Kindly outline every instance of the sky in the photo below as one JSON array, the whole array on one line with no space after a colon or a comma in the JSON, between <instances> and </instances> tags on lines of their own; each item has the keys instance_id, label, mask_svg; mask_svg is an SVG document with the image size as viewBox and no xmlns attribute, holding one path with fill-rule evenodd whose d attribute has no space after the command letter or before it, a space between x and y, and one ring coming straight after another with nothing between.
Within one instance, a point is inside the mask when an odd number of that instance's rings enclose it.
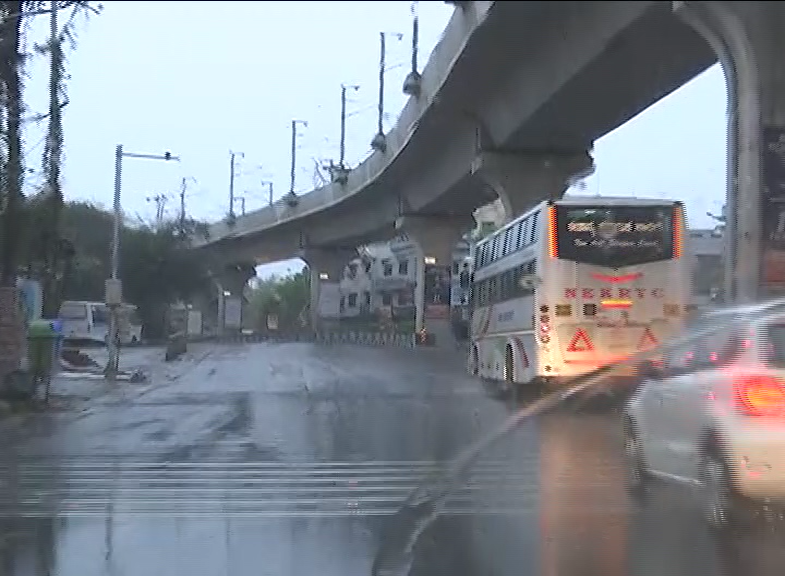
<instances>
[{"instance_id":1,"label":"sky","mask_svg":"<svg viewBox=\"0 0 785 576\"><path fill-rule=\"evenodd\" d=\"M68 104L64 110L65 152L64 189L67 198L89 200L108 207L112 203L115 145L122 144L127 152L177 155L179 163L128 158L123 162L122 204L127 216L153 221L156 211L154 196L166 195L165 213L175 215L179 209L179 191L185 178L187 213L198 219L214 221L228 213L231 151L236 152L235 194L250 212L267 204L270 181L275 199L289 191L291 120L308 121L297 129L296 191L303 193L320 184L314 167L339 156L340 84L361 86L349 93L346 162L354 166L370 154L370 140L375 132L380 31L388 32L385 129L390 130L407 99L400 89L410 64L411 16L409 1L295 2L222 2L219 14L216 2L131 2L111 0L100 15L77 19L78 42L68 54ZM691 227L712 227L707 211L720 212L725 192L725 81L717 65L595 144L596 173L585 182L590 194L680 198L686 202ZM440 1L419 1L421 71L454 9ZM30 114L46 111L48 64L41 55L29 62L26 97ZM26 128L27 184L30 190L39 182L45 124L30 122ZM298 270L303 264L298 260L259 267L260 275ZM31 27L29 42L44 40L49 27L45 17L38 17Z\"/></svg>"}]
</instances>

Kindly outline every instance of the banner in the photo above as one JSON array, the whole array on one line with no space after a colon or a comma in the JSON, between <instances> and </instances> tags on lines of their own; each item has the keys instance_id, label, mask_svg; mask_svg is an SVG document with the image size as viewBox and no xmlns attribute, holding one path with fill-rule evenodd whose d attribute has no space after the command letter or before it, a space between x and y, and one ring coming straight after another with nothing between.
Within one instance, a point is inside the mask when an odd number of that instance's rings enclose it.
<instances>
[{"instance_id":1,"label":"banner","mask_svg":"<svg viewBox=\"0 0 785 576\"><path fill-rule=\"evenodd\" d=\"M785 292L785 128L771 126L763 128L762 173L763 192L761 202L762 215L761 213L762 233L761 242L762 258L761 269L762 283L770 295Z\"/></svg>"}]
</instances>

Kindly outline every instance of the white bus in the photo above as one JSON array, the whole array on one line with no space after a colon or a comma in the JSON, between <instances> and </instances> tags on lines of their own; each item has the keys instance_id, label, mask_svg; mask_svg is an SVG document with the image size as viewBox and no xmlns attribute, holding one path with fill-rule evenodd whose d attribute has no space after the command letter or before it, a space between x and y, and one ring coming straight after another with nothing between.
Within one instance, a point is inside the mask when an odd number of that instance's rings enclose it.
<instances>
[{"instance_id":1,"label":"white bus","mask_svg":"<svg viewBox=\"0 0 785 576\"><path fill-rule=\"evenodd\" d=\"M485 379L501 381L506 389L517 383L557 384L561 379L577 376L654 346L681 329L692 304L691 266L684 249L687 236L683 205L676 201L626 198L572 197L554 201L545 201L476 244L474 260L469 371Z\"/></svg>"}]
</instances>

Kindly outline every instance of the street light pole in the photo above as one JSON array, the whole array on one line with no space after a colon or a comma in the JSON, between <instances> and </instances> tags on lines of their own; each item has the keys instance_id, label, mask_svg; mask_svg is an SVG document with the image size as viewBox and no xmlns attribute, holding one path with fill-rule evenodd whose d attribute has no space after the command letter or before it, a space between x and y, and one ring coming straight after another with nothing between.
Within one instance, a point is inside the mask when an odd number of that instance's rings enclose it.
<instances>
[{"instance_id":1,"label":"street light pole","mask_svg":"<svg viewBox=\"0 0 785 576\"><path fill-rule=\"evenodd\" d=\"M113 234L111 252L111 275L105 286L105 302L110 309L110 327L107 345L109 353L104 375L110 380L115 380L119 369L119 319L118 315L119 307L122 303L122 287L119 274L120 229L122 216L121 205L122 163L124 157L172 161L179 161L179 157L173 156L170 152L166 152L162 155L154 155L125 152L122 144L117 144L115 151L115 164L113 210Z\"/></svg>"},{"instance_id":2,"label":"street light pole","mask_svg":"<svg viewBox=\"0 0 785 576\"><path fill-rule=\"evenodd\" d=\"M416 0L411 3L412 25L411 68L404 81L403 88L403 92L410 96L419 97L421 90L421 84L422 78L418 70L418 56L419 34L419 21L417 7L418 2Z\"/></svg>"},{"instance_id":3,"label":"street light pole","mask_svg":"<svg viewBox=\"0 0 785 576\"><path fill-rule=\"evenodd\" d=\"M384 86L386 62L386 36L385 32L380 32L380 50L379 73L378 115L377 116L377 134L384 135L383 125L384 105Z\"/></svg>"},{"instance_id":4,"label":"street light pole","mask_svg":"<svg viewBox=\"0 0 785 576\"><path fill-rule=\"evenodd\" d=\"M235 166L235 162L236 156L244 157L244 152L236 152L230 151L230 171L229 194L229 214L230 218L234 216L234 190L235 172L236 174Z\"/></svg>"},{"instance_id":5,"label":"street light pole","mask_svg":"<svg viewBox=\"0 0 785 576\"><path fill-rule=\"evenodd\" d=\"M291 206L296 205L297 201L295 190L296 153L297 126L300 125L307 127L309 122L295 119L291 121L291 155L290 178L290 186L288 202Z\"/></svg>"},{"instance_id":6,"label":"street light pole","mask_svg":"<svg viewBox=\"0 0 785 576\"><path fill-rule=\"evenodd\" d=\"M267 185L268 189L268 197L269 205L272 206L273 204L273 182L271 181L262 180L261 183L262 186Z\"/></svg>"},{"instance_id":7,"label":"street light pole","mask_svg":"<svg viewBox=\"0 0 785 576\"><path fill-rule=\"evenodd\" d=\"M378 75L379 79L377 131L371 142L371 147L375 150L381 152L385 152L387 148L387 144L383 126L384 110L385 77L386 67L386 32L380 32L380 54ZM392 33L398 40L402 40L404 34L398 33Z\"/></svg>"},{"instance_id":8,"label":"street light pole","mask_svg":"<svg viewBox=\"0 0 785 576\"><path fill-rule=\"evenodd\" d=\"M359 90L359 85L345 85L341 84L341 109L340 134L339 169L345 169L345 151L346 129L346 124L347 116L346 109L347 99L346 97L347 89L351 88L356 91Z\"/></svg>"}]
</instances>

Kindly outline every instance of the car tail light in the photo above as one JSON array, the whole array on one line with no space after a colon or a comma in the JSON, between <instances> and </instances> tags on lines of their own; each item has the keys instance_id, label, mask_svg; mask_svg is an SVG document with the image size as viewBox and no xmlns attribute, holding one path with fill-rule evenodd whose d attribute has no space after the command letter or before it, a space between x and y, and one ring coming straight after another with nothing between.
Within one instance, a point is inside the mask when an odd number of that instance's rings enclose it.
<instances>
[{"instance_id":1,"label":"car tail light","mask_svg":"<svg viewBox=\"0 0 785 576\"><path fill-rule=\"evenodd\" d=\"M765 375L739 375L734 379L735 397L737 406L744 414L752 416L766 416L785 415L785 390L782 383L779 379Z\"/></svg>"}]
</instances>

